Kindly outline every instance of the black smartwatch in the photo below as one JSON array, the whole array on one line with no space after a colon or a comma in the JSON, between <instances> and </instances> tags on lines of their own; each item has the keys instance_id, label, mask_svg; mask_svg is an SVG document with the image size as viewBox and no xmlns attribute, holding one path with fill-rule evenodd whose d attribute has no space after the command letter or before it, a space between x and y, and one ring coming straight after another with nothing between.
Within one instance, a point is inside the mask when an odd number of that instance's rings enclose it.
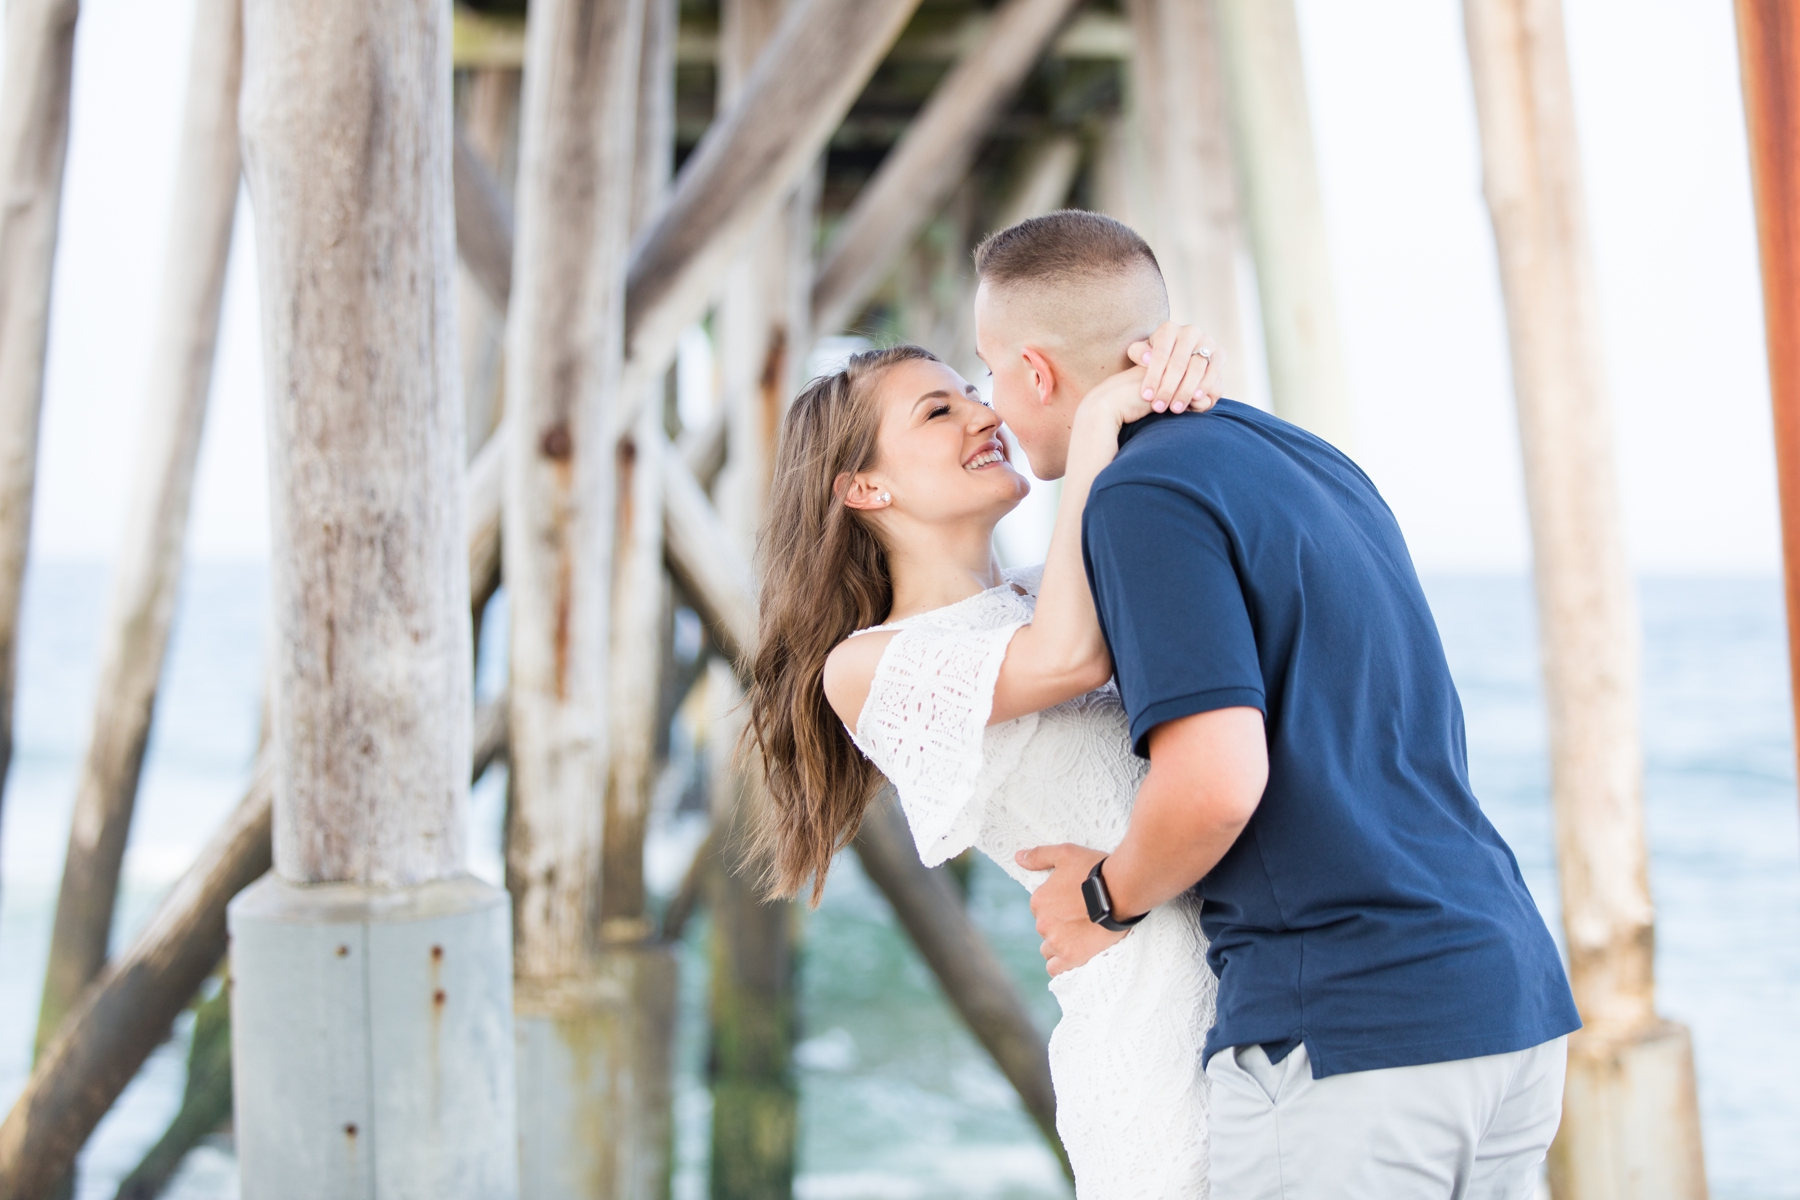
<instances>
[{"instance_id":1,"label":"black smartwatch","mask_svg":"<svg viewBox=\"0 0 1800 1200\"><path fill-rule=\"evenodd\" d=\"M1101 872L1105 858L1094 865L1082 884L1082 895L1091 921L1110 931L1125 932L1144 919L1147 913L1123 920L1115 919L1113 903Z\"/></svg>"}]
</instances>

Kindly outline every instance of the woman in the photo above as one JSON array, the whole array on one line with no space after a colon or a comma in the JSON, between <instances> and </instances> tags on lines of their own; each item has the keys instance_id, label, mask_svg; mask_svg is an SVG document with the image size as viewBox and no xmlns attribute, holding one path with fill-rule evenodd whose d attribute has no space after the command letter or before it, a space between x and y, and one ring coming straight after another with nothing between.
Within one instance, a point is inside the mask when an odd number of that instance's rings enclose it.
<instances>
[{"instance_id":1,"label":"woman","mask_svg":"<svg viewBox=\"0 0 1800 1200\"><path fill-rule=\"evenodd\" d=\"M751 692L751 733L761 753L774 805L760 839L779 895L810 886L816 904L832 856L851 840L883 774L893 782L925 864L936 865L974 845L1030 890L1044 878L1013 861L1022 848L1068 842L1109 850L1121 839L1145 765L1134 755L1081 562L1080 516L1092 479L1116 454L1119 427L1163 405L1142 399L1145 388L1171 396L1174 411L1211 406L1211 349L1194 329L1168 324L1129 351L1134 367L1096 387L1079 408L1049 556L1041 570L1001 571L991 546L994 527L1030 490L1009 462L996 417L967 382L924 349L909 345L854 356L841 372L816 380L795 400L784 422L762 551L761 629ZM1206 1096L1199 1055L1216 991L1194 905L1184 900L1153 911L1128 936L1081 967L1055 973L1050 985L1064 1013L1049 1043L1058 1125L1082 1199L1189 1200L1206 1192Z\"/></svg>"}]
</instances>

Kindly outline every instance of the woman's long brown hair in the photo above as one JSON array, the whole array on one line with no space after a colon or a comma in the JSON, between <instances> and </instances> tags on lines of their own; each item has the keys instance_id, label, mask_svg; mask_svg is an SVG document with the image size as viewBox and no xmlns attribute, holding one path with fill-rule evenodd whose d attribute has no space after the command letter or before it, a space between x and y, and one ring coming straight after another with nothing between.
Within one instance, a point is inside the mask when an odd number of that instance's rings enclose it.
<instances>
[{"instance_id":1,"label":"woman's long brown hair","mask_svg":"<svg viewBox=\"0 0 1800 1200\"><path fill-rule=\"evenodd\" d=\"M764 864L771 895L794 895L811 879L811 901L817 904L832 857L851 841L881 780L877 769L857 750L824 694L822 673L828 654L853 631L882 622L891 609L892 589L886 553L864 516L844 504L835 481L875 466L880 413L875 394L880 378L892 365L909 360L937 360L929 351L911 344L854 355L839 372L813 380L792 403L784 420L775 460L768 515L759 544L762 572L758 642L751 670L749 742L759 754L771 802L756 825L751 856Z\"/></svg>"}]
</instances>

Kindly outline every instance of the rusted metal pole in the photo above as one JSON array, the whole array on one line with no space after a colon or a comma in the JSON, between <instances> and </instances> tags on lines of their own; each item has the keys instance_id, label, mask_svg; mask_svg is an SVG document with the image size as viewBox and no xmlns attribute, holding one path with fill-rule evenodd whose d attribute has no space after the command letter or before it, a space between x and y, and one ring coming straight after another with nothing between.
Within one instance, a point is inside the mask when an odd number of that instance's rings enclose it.
<instances>
[{"instance_id":1,"label":"rusted metal pole","mask_svg":"<svg viewBox=\"0 0 1800 1200\"><path fill-rule=\"evenodd\" d=\"M114 576L89 739L79 778L41 1003L36 1046L41 1050L84 988L98 975L107 955L120 872L136 798L181 574L194 476L210 390L223 291L240 182L237 116L242 52L240 0L204 0L197 6L172 221L133 492Z\"/></svg>"},{"instance_id":2,"label":"rusted metal pole","mask_svg":"<svg viewBox=\"0 0 1800 1200\"><path fill-rule=\"evenodd\" d=\"M1563 1123L1550 1157L1551 1186L1561 1200L1649 1197L1698 1200L1706 1194L1690 1040L1686 1028L1660 1019L1655 1010L1654 925L1642 796L1637 616L1623 539L1592 254L1588 239L1574 108L1559 0L1464 0L1464 16L1482 145L1484 188L1495 232L1508 327L1533 547L1564 925L1572 987L1586 1027L1571 1038Z\"/></svg>"},{"instance_id":3,"label":"rusted metal pole","mask_svg":"<svg viewBox=\"0 0 1800 1200\"><path fill-rule=\"evenodd\" d=\"M1800 10L1787 0L1736 0L1740 61L1758 225L1785 568L1790 667L1796 724L1796 748L1800 751Z\"/></svg>"}]
</instances>

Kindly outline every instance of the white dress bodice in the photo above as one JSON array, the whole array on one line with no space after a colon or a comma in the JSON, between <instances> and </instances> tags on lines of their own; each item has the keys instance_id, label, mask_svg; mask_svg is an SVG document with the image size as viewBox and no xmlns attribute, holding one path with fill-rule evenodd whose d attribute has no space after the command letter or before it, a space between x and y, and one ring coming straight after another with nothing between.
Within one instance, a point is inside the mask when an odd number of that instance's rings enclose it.
<instances>
[{"instance_id":1,"label":"white dress bodice","mask_svg":"<svg viewBox=\"0 0 1800 1200\"><path fill-rule=\"evenodd\" d=\"M1030 890L1047 876L1017 866L1015 852L1039 845L1073 843L1111 852L1123 837L1146 764L1132 753L1126 716L1113 683L1041 712L989 726L995 684L1011 638L1033 615L1039 570L1008 573L1008 584L877 629L892 630L852 738L891 782L926 866L936 866L973 845ZM1154 911L1121 942L1049 983L1064 1012L1049 1044L1058 1129L1074 1166L1079 1200L1192 1200L1206 1195L1206 1084L1199 1055L1215 1009L1216 980L1207 966L1197 902L1185 896Z\"/></svg>"}]
</instances>

